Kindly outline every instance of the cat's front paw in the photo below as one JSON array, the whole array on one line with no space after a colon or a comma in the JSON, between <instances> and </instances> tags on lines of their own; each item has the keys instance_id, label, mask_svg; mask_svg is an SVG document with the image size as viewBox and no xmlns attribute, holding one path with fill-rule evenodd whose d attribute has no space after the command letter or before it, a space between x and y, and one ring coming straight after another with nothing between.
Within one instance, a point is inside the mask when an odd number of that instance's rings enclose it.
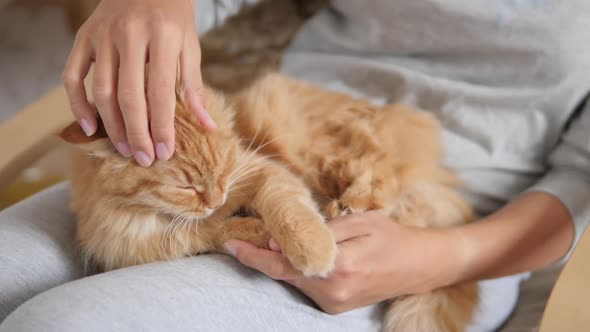
<instances>
[{"instance_id":1,"label":"cat's front paw","mask_svg":"<svg viewBox=\"0 0 590 332\"><path fill-rule=\"evenodd\" d=\"M301 271L306 276L316 276L325 277L332 271L337 251L337 247L331 232L324 223L322 218L318 216L317 222L310 223L308 219L295 224L295 228L289 232L285 231L279 238L275 238L281 247L283 254L297 270Z\"/></svg>"}]
</instances>

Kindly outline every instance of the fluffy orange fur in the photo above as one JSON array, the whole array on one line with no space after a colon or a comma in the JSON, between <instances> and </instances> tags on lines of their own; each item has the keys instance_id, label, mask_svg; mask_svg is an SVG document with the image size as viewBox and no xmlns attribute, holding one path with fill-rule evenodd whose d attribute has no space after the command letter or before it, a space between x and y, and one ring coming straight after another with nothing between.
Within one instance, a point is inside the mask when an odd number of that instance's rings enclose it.
<instances>
[{"instance_id":1,"label":"fluffy orange fur","mask_svg":"<svg viewBox=\"0 0 590 332\"><path fill-rule=\"evenodd\" d=\"M446 227L469 222L475 218L473 211L456 190L459 182L452 172L442 166L443 151L441 143L439 124L432 115L399 105L374 106L365 100L354 99L346 95L324 90L314 86L278 75L270 75L235 98L236 128L242 137L255 142L254 146L265 154L274 156L290 167L291 171L303 178L327 217L376 210L392 218L394 222L417 227ZM400 297L389 302L384 315L384 330L408 332L439 331L452 332L463 331L471 320L478 301L478 289L475 283L447 287L425 294Z\"/></svg>"},{"instance_id":2,"label":"fluffy orange fur","mask_svg":"<svg viewBox=\"0 0 590 332\"><path fill-rule=\"evenodd\" d=\"M177 104L175 124L176 136L175 156L166 162L157 162L149 168L143 168L132 160L121 157L113 148L102 127L95 136L87 138L75 122L61 132L61 137L80 148L74 155L71 180L72 192L72 207L79 217L77 235L87 259L107 270L138 264L181 257L191 254L220 251L224 242L233 238L249 241L261 246L266 246L271 236L280 244L286 256L294 266L307 275L325 275L332 269L336 252L334 240L304 183L280 164L247 149L233 128L233 110L222 96L207 89L207 108L219 127L214 133L205 133L180 99ZM250 216L244 217L236 214L243 210Z\"/></svg>"},{"instance_id":3,"label":"fluffy orange fur","mask_svg":"<svg viewBox=\"0 0 590 332\"><path fill-rule=\"evenodd\" d=\"M226 239L237 238L265 247L270 237L276 240L291 263L306 275L325 275L332 269L336 250L331 234L323 222L324 218L376 209L399 223L419 227L446 227L471 221L475 215L455 189L459 182L441 163L443 153L437 121L430 115L397 105L377 107L366 101L328 91L275 74L266 77L230 100L210 90L206 90L206 107L220 128L212 133L203 132L179 97L176 112L176 153L169 162L156 162L151 168L144 168L116 153L103 130L88 139L76 123L62 131L63 138L79 147L73 163L72 186L72 207L79 217L78 237L87 258L107 270L137 264L220 250ZM437 290L431 293L397 298L388 304L384 319L384 329L388 331L463 331L471 319L477 302L476 284L465 284Z\"/></svg>"}]
</instances>

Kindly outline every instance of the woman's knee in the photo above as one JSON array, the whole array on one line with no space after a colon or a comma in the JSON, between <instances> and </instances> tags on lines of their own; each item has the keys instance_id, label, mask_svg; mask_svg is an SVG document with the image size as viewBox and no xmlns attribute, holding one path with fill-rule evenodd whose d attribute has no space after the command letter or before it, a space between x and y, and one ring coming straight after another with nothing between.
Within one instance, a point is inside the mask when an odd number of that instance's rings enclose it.
<instances>
[{"instance_id":1,"label":"woman's knee","mask_svg":"<svg viewBox=\"0 0 590 332\"><path fill-rule=\"evenodd\" d=\"M0 213L0 265L2 269L0 276L0 322L23 302L44 291L64 283L81 277L83 273L74 240L75 222L67 207L67 188L63 186L57 186Z\"/></svg>"},{"instance_id":2,"label":"woman's knee","mask_svg":"<svg viewBox=\"0 0 590 332\"><path fill-rule=\"evenodd\" d=\"M231 259L218 255L206 256L174 262L167 262L137 266L101 274L71 282L38 295L21 306L10 315L6 319L0 327L0 332L39 331L57 332L82 331L123 331L150 330L157 331L180 330L211 331L218 327L231 326L233 330L240 328L239 318L253 314L250 310L242 310L243 316L234 311L241 304L258 302L251 299L245 302L245 298L258 293L262 283L269 288L263 293L275 291L277 296L288 296L288 292L263 276L251 275ZM254 320L249 324L257 324Z\"/></svg>"},{"instance_id":3,"label":"woman's knee","mask_svg":"<svg viewBox=\"0 0 590 332\"><path fill-rule=\"evenodd\" d=\"M24 332L35 331L56 332L61 331L65 332L72 331L87 331L80 324L78 312L75 307L69 308L72 310L64 311L59 305L61 301L57 301L55 297L42 294L28 301L19 307L8 316L0 325L0 332Z\"/></svg>"}]
</instances>

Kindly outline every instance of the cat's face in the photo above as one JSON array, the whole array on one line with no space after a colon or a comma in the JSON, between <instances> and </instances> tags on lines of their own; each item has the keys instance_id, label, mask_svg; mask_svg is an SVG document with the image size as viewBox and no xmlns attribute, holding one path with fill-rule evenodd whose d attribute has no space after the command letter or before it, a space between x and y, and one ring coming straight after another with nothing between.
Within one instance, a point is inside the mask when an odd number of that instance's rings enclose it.
<instances>
[{"instance_id":1,"label":"cat's face","mask_svg":"<svg viewBox=\"0 0 590 332\"><path fill-rule=\"evenodd\" d=\"M178 136L175 154L169 161L158 161L148 168L144 168L131 161L125 167L123 172L117 170L115 165L110 171L107 166L103 166L103 172L112 172L113 175L126 176L135 180L135 185L139 190L127 196L126 200L152 208L171 217L179 216L194 219L198 219L210 216L215 210L225 203L237 168L237 162L236 153L237 145L230 140L221 139L215 135L206 136L196 132L190 140ZM130 187L122 182L118 182L113 189L123 192Z\"/></svg>"},{"instance_id":2,"label":"cat's face","mask_svg":"<svg viewBox=\"0 0 590 332\"><path fill-rule=\"evenodd\" d=\"M211 133L207 133L198 125L194 116L180 101L177 105L175 122L176 136L175 154L169 161L157 161L148 168L141 167L132 159L126 159L118 154L106 136L103 128L99 127L98 133L92 137L86 137L80 129L77 123L73 123L62 132L61 136L67 141L75 144L94 158L92 165L97 168L94 173L99 184L101 193L124 207L144 208L172 218L193 220L207 217L226 202L228 193L236 179L236 171L239 167L239 142L232 130L231 116L220 116L223 112L230 113L224 103L211 101L207 105L209 111L217 122L218 129ZM222 97L212 96L213 99Z\"/></svg>"}]
</instances>

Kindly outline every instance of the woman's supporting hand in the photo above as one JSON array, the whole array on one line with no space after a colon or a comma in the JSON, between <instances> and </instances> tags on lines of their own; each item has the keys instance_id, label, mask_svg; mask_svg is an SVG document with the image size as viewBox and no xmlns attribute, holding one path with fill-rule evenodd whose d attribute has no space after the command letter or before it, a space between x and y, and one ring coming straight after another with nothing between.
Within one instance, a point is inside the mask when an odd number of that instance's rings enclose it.
<instances>
[{"instance_id":1,"label":"woman's supporting hand","mask_svg":"<svg viewBox=\"0 0 590 332\"><path fill-rule=\"evenodd\" d=\"M339 250L334 271L326 279L306 278L296 271L280 253L276 244L271 240L271 250L259 249L248 243L235 240L227 241L225 250L245 265L256 269L277 280L283 280L297 287L328 313L338 313L376 303L399 295L420 293L462 282L500 277L541 268L558 260L565 255L573 242L574 230L572 219L565 205L557 198L549 194L538 192L531 192L521 196L493 214L484 218L478 222L444 229L420 229L399 225L378 213L370 212L333 219L328 224L338 243Z\"/></svg>"},{"instance_id":2,"label":"woman's supporting hand","mask_svg":"<svg viewBox=\"0 0 590 332\"><path fill-rule=\"evenodd\" d=\"M92 94L108 135L119 152L126 157L134 156L138 163L144 166L150 166L156 157L161 160L168 160L174 152L174 138L175 86L178 68L185 95L190 107L204 127L214 130L215 124L203 106L203 87L200 68L201 55L194 19L193 0L102 0L90 18L79 30L63 75L63 80L71 105L72 111L87 135L92 135L97 129L97 122L87 98L84 82L93 61L95 65ZM145 67L149 61L149 74L145 78Z\"/></svg>"},{"instance_id":3,"label":"woman's supporting hand","mask_svg":"<svg viewBox=\"0 0 590 332\"><path fill-rule=\"evenodd\" d=\"M225 250L244 264L258 270L277 280L282 280L295 286L308 296L326 312L334 314L377 303L400 295L426 292L455 282L460 270L462 253L462 246L451 238L452 233L429 229L421 229L398 225L380 213L368 212L363 214L351 215L334 219L328 222L338 244L339 251L334 269L327 278L306 278L290 264L281 254L275 242L271 241L272 250L260 249L249 243L236 240L227 241Z\"/></svg>"}]
</instances>

